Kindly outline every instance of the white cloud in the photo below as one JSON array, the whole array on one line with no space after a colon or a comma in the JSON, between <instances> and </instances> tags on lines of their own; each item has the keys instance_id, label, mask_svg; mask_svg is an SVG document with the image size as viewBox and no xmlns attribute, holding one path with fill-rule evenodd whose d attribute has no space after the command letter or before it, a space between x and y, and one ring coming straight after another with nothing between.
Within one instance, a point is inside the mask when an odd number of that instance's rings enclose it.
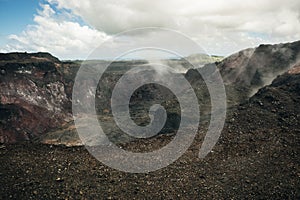
<instances>
[{"instance_id":1,"label":"white cloud","mask_svg":"<svg viewBox=\"0 0 300 200\"><path fill-rule=\"evenodd\" d=\"M29 48L33 50L44 50L51 51L63 58L70 56L74 58L78 57L82 57L90 50L101 43L107 37L120 32L134 28L145 27L159 27L175 29L184 33L196 41L206 49L210 54L229 54L244 48L256 46L261 43L275 43L300 40L300 0L262 0L254 2L253 0L211 0L207 1L201 0L169 0L159 1L137 0L86 0L82 1L74 0L48 0L48 3L58 9L67 9L71 11L70 16L73 17L78 16L95 29L80 25L76 22L72 21L60 21L54 17L58 15L49 6L45 5L43 11L38 14L35 18L36 25L30 26L19 36L10 36L18 42L14 45L10 44L11 48L21 47L24 49ZM133 36L134 39L140 39L144 36Z\"/></svg>"},{"instance_id":2,"label":"white cloud","mask_svg":"<svg viewBox=\"0 0 300 200\"><path fill-rule=\"evenodd\" d=\"M109 37L104 33L98 31L87 26L82 26L77 22L72 21L72 19L68 19L67 13L58 14L48 5L41 5L42 8L34 18L35 25L30 25L19 35L9 35L10 43L5 46L2 51L8 52L13 51L46 51L51 53L60 58L67 59L84 58L100 43Z\"/></svg>"},{"instance_id":3,"label":"white cloud","mask_svg":"<svg viewBox=\"0 0 300 200\"><path fill-rule=\"evenodd\" d=\"M66 8L70 9L76 14L83 17L86 21L99 30L109 33L117 33L128 29L146 26L160 26L177 29L192 28L196 26L201 26L205 25L222 29L252 31L259 31L277 34L281 34L277 27L285 24L290 27L298 27L285 34L296 33L291 31L300 30L300 24L299 20L300 10L300 0L262 0L255 2L252 0L246 0L242 1L238 0L212 0L208 1L190 0L171 0L159 1L137 0L121 0L117 1L107 0L100 0L96 1L92 0L79 1L75 0L48 0L49 2L58 4L58 8Z\"/></svg>"}]
</instances>

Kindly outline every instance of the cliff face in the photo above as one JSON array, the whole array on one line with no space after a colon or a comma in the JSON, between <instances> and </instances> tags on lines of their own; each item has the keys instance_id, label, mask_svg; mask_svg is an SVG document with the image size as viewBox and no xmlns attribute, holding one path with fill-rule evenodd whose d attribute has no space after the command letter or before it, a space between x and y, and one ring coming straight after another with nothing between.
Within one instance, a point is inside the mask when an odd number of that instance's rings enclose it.
<instances>
[{"instance_id":1,"label":"cliff face","mask_svg":"<svg viewBox=\"0 0 300 200\"><path fill-rule=\"evenodd\" d=\"M248 49L240 52L229 57L219 64L218 67L223 77L225 84L231 86L235 89L244 88L244 92L245 96L251 96L255 94L258 90L260 88L270 84L277 76L283 74L297 63L300 59L300 41L291 43L272 45L261 45L254 49Z\"/></svg>"},{"instance_id":2,"label":"cliff face","mask_svg":"<svg viewBox=\"0 0 300 200\"><path fill-rule=\"evenodd\" d=\"M257 87L259 88L271 83L277 76L285 72L300 60L300 41L291 43L271 45L261 45L257 48L244 50L230 56L222 61L218 66L223 77L224 82L228 84L236 84L253 87Z\"/></svg>"},{"instance_id":3,"label":"cliff face","mask_svg":"<svg viewBox=\"0 0 300 200\"><path fill-rule=\"evenodd\" d=\"M0 85L1 89L0 94L0 142L13 142L23 140L28 140L36 136L43 134L52 129L60 126L71 119L70 111L70 99L66 93L64 79L58 69L62 64L58 59L46 53L26 54L12 53L10 54L0 54Z\"/></svg>"},{"instance_id":4,"label":"cliff face","mask_svg":"<svg viewBox=\"0 0 300 200\"><path fill-rule=\"evenodd\" d=\"M300 61L300 41L295 41L297 42L283 44L269 45L261 45L256 48L245 49L230 56L216 64L222 76L226 89L228 104L230 106L238 104L246 100L257 92L261 88L272 83L273 80L279 75L283 74ZM194 69L192 69L187 72L187 78L197 85L201 79ZM207 65L203 67L210 67Z\"/></svg>"},{"instance_id":5,"label":"cliff face","mask_svg":"<svg viewBox=\"0 0 300 200\"><path fill-rule=\"evenodd\" d=\"M71 99L73 85L76 73L80 66L81 62L61 62L56 58L47 53L28 54L24 53L11 53L9 54L0 54L0 143L12 142L28 140L35 138L42 142L68 145L81 144L72 121ZM273 102L272 98L281 98L280 95L286 96L288 105L298 106L299 99L289 98L287 92L294 88L295 92L300 91L299 85L300 41L292 43L273 45L261 45L256 48L244 50L230 56L217 64L225 84L229 107L236 109L235 105L248 101L250 97L258 91L262 94L270 93L269 101ZM165 88L154 85L148 85L140 88L133 94L130 104L130 114L137 124L144 125L149 123L148 111L151 105L158 103L164 105L167 109L169 120L164 128L165 133L174 133L180 120L180 106L172 93ZM110 71L105 72L100 81L95 95L91 90L90 96L83 96L87 98L96 97L96 109L100 118L108 119L104 123L109 134L117 141L124 136L113 122L110 107L110 95L116 83L125 71L133 66L144 65L145 62L122 61L113 63ZM191 69L185 75L186 79L191 83L199 100L202 119L209 119L210 107L209 93L206 86L196 69ZM88 78L81 85L81 89L86 89L89 83L96 80ZM86 71L87 78L94 73L92 64L91 70ZM270 110L278 110L277 104L270 104ZM266 101L263 105L267 105L268 96L256 96ZM284 89L280 89L278 83L283 83ZM142 75L136 78L143 79ZM266 86L273 82L272 86ZM280 74L285 74L277 78Z\"/></svg>"}]
</instances>

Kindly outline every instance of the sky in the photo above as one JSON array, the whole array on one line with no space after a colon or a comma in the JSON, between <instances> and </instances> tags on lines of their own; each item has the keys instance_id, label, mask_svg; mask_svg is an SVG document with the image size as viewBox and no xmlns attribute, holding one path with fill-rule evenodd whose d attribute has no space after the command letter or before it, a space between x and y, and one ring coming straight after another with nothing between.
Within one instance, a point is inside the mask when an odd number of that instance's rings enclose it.
<instances>
[{"instance_id":1,"label":"sky","mask_svg":"<svg viewBox=\"0 0 300 200\"><path fill-rule=\"evenodd\" d=\"M0 19L1 23L0 36L0 45L2 45L6 42L8 35L22 32L22 30L24 30L28 24L30 24L34 23L33 20L33 13L35 13L38 6L39 5L37 1L31 0L26 1L18 0L8 1L10 0L0 0Z\"/></svg>"},{"instance_id":2,"label":"sky","mask_svg":"<svg viewBox=\"0 0 300 200\"><path fill-rule=\"evenodd\" d=\"M262 0L258 1L248 0L167 0L162 1L136 0L31 0L0 0L0 52L10 52L14 51L31 52L46 51L61 59L86 59L93 50L103 43L121 32L144 27L157 27L175 30L184 34L197 43L209 54L226 56L245 48L254 47L264 43L270 44L288 42L300 40L300 0ZM149 34L141 32L126 37L127 45L140 41L149 40ZM158 31L154 40L164 43L167 37ZM112 49L124 45L124 41L114 41L108 48ZM105 58L110 56L108 52L101 55Z\"/></svg>"}]
</instances>

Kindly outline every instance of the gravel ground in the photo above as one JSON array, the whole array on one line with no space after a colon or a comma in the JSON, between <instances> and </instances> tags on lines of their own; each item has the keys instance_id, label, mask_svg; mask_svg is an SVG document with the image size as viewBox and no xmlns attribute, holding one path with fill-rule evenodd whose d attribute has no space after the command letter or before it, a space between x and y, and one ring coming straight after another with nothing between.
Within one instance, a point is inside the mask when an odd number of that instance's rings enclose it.
<instances>
[{"instance_id":1,"label":"gravel ground","mask_svg":"<svg viewBox=\"0 0 300 200\"><path fill-rule=\"evenodd\" d=\"M105 166L90 155L84 147L69 147L34 144L27 143L1 146L0 153L1 188L0 195L1 199L197 199L300 199L300 183L299 159L297 155L299 151L298 146L286 146L271 140L263 142L254 146L242 142L229 145L224 137L213 150L204 160L197 158L201 137L199 135L193 144L185 154L173 164L157 171L145 174L132 174L118 171ZM154 149L156 143L159 147L164 140L169 141L168 136L162 136L148 141ZM147 146L147 142L142 143L128 144L130 150Z\"/></svg>"},{"instance_id":2,"label":"gravel ground","mask_svg":"<svg viewBox=\"0 0 300 200\"><path fill-rule=\"evenodd\" d=\"M199 133L191 146L182 157L167 167L150 173L142 174L134 174L117 171L104 165L91 156L84 147L70 147L46 145L31 143L0 145L0 199L300 199L300 160L299 156L300 132L300 115L299 111L300 95L299 91L300 75L294 76L284 75L273 82L273 84L261 90L247 102L229 111L225 127L217 144L209 155L202 160L197 157L205 132L205 127L199 129ZM121 145L123 148L136 152L144 152L159 148L171 140L172 135L161 135L147 140L140 140Z\"/></svg>"}]
</instances>

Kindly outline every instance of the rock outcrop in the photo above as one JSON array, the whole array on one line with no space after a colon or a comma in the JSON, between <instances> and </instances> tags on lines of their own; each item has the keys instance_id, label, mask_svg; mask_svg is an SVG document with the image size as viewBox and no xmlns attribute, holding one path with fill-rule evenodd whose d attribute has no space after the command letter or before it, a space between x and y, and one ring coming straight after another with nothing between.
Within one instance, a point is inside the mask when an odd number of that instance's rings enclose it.
<instances>
[{"instance_id":1,"label":"rock outcrop","mask_svg":"<svg viewBox=\"0 0 300 200\"><path fill-rule=\"evenodd\" d=\"M245 49L228 57L216 64L222 76L226 89L229 105L236 105L246 100L257 92L261 88L272 83L273 80L279 75L283 74L293 67L294 65L300 61L300 41L295 41L297 42L283 44L269 45L261 45L256 48ZM187 77L194 82L201 80L194 69L192 69L187 72ZM207 65L203 67L210 67Z\"/></svg>"},{"instance_id":2,"label":"rock outcrop","mask_svg":"<svg viewBox=\"0 0 300 200\"><path fill-rule=\"evenodd\" d=\"M0 54L0 138L0 142L12 142L25 140L29 140L37 136L44 134L50 130L62 125L71 119L70 101L70 97L66 94L64 78L58 69L62 64L58 59L47 53L36 53L32 54L22 53L11 53L9 54Z\"/></svg>"},{"instance_id":3,"label":"rock outcrop","mask_svg":"<svg viewBox=\"0 0 300 200\"><path fill-rule=\"evenodd\" d=\"M68 62L62 62L47 53L37 53L33 54L21 53L0 54L0 143L12 142L37 139L37 141L51 144L80 145L81 143L72 120L71 99L74 80L81 63L80 61ZM229 108L235 110L237 105L248 102L250 97L257 93L256 97L251 98L251 102L260 94L273 93L270 98L260 96L263 105L268 105L267 100L272 102L281 95L285 96L285 92L294 89L300 91L297 79L300 71L300 41L291 43L274 45L261 45L257 48L247 49L232 55L219 62L215 63L221 74L225 84ZM117 128L111 112L110 97L114 87L118 80L126 71L134 66L147 64L147 61L120 61L111 64L111 68L104 73L95 92L92 88L88 88L88 94L82 97L95 100L97 114L104 128L111 140L118 142L131 140ZM180 121L180 106L176 98L168 89L151 84L139 88L132 96L130 104L130 115L135 122L140 125L147 125L150 119L148 115L149 108L155 103L162 104L167 109L168 119L162 133L174 133ZM191 69L185 75L186 79L191 83L199 100L201 115L202 119L209 120L210 108L210 100L208 90L201 76L196 69ZM86 80L81 83L80 88L85 91L90 83L97 81L91 78L94 71L94 61L91 61L85 72ZM297 105L299 99L285 98L293 106ZM274 105L269 108L276 113L280 110ZM103 66L108 63L106 61L102 61ZM202 69L209 67L212 65L205 65ZM143 79L142 75L136 78ZM78 106L82 103L78 100Z\"/></svg>"}]
</instances>

